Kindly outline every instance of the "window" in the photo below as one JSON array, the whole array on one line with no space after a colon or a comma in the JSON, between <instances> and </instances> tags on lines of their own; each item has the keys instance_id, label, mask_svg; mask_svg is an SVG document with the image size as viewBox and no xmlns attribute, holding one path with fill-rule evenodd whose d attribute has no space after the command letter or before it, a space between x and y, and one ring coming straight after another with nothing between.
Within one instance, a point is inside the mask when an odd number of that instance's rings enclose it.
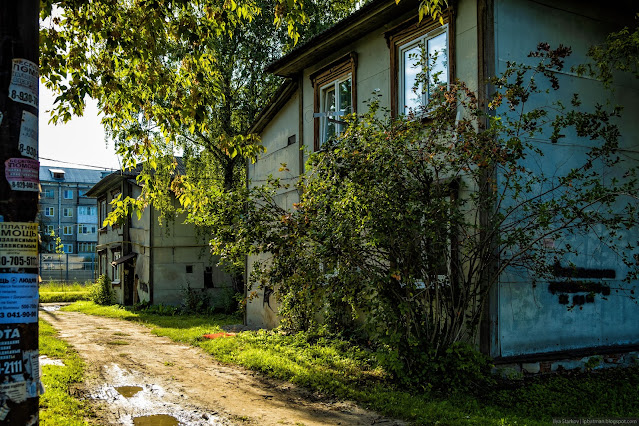
<instances>
[{"instance_id":1,"label":"window","mask_svg":"<svg viewBox=\"0 0 639 426\"><path fill-rule=\"evenodd\" d=\"M63 198L66 199L73 199L73 190L63 190Z\"/></svg>"},{"instance_id":2,"label":"window","mask_svg":"<svg viewBox=\"0 0 639 426\"><path fill-rule=\"evenodd\" d=\"M84 215L93 216L97 215L97 207L91 206L79 206L78 209L78 214L80 215Z\"/></svg>"},{"instance_id":3,"label":"window","mask_svg":"<svg viewBox=\"0 0 639 426\"><path fill-rule=\"evenodd\" d=\"M63 235L73 235L73 226L63 226Z\"/></svg>"},{"instance_id":4,"label":"window","mask_svg":"<svg viewBox=\"0 0 639 426\"><path fill-rule=\"evenodd\" d=\"M86 194L87 190L85 189L82 189L78 190L78 197L82 198L86 198Z\"/></svg>"},{"instance_id":5,"label":"window","mask_svg":"<svg viewBox=\"0 0 639 426\"><path fill-rule=\"evenodd\" d=\"M213 288L214 288L213 279L213 268L210 266L206 266L204 272L204 288L208 289Z\"/></svg>"},{"instance_id":6,"label":"window","mask_svg":"<svg viewBox=\"0 0 639 426\"><path fill-rule=\"evenodd\" d=\"M55 232L55 228L54 225L46 225L46 234L49 235L50 235Z\"/></svg>"},{"instance_id":7,"label":"window","mask_svg":"<svg viewBox=\"0 0 639 426\"><path fill-rule=\"evenodd\" d=\"M45 198L49 198L51 199L55 197L54 189L45 189L44 192L44 196Z\"/></svg>"},{"instance_id":8,"label":"window","mask_svg":"<svg viewBox=\"0 0 639 426\"><path fill-rule=\"evenodd\" d=\"M78 224L78 233L79 235L96 233L97 229L97 225L87 224Z\"/></svg>"},{"instance_id":9,"label":"window","mask_svg":"<svg viewBox=\"0 0 639 426\"><path fill-rule=\"evenodd\" d=\"M106 250L102 250L98 253L99 259L99 271L100 275L106 275L107 273L107 254Z\"/></svg>"},{"instance_id":10,"label":"window","mask_svg":"<svg viewBox=\"0 0 639 426\"><path fill-rule=\"evenodd\" d=\"M64 253L68 254L73 253L73 244L64 244L63 249Z\"/></svg>"},{"instance_id":11,"label":"window","mask_svg":"<svg viewBox=\"0 0 639 426\"><path fill-rule=\"evenodd\" d=\"M107 204L105 199L102 199L99 203L100 212L99 213L99 219L98 224L102 227L107 214Z\"/></svg>"},{"instance_id":12,"label":"window","mask_svg":"<svg viewBox=\"0 0 639 426\"><path fill-rule=\"evenodd\" d=\"M89 243L83 242L85 243L78 243L78 253L91 253L95 252L96 247L96 243Z\"/></svg>"},{"instance_id":13,"label":"window","mask_svg":"<svg viewBox=\"0 0 639 426\"><path fill-rule=\"evenodd\" d=\"M63 208L63 216L66 217L73 217L73 208Z\"/></svg>"},{"instance_id":14,"label":"window","mask_svg":"<svg viewBox=\"0 0 639 426\"><path fill-rule=\"evenodd\" d=\"M334 137L344 130L344 116L356 111L356 85L355 76L357 55L353 52L311 75L311 79L314 89L314 131L315 135L314 142L314 147L317 151L322 144Z\"/></svg>"},{"instance_id":15,"label":"window","mask_svg":"<svg viewBox=\"0 0 639 426\"><path fill-rule=\"evenodd\" d=\"M320 146L324 143L342 132L344 127L344 116L352 113L352 77L350 74L343 78L336 80L321 88L320 109L320 126Z\"/></svg>"},{"instance_id":16,"label":"window","mask_svg":"<svg viewBox=\"0 0 639 426\"><path fill-rule=\"evenodd\" d=\"M400 47L399 85L400 107L400 113L407 114L427 105L442 85L446 87L448 82L447 37L446 26L419 38L412 42Z\"/></svg>"},{"instance_id":17,"label":"window","mask_svg":"<svg viewBox=\"0 0 639 426\"><path fill-rule=\"evenodd\" d=\"M55 208L53 207L45 207L45 216L51 217L55 215Z\"/></svg>"},{"instance_id":18,"label":"window","mask_svg":"<svg viewBox=\"0 0 639 426\"><path fill-rule=\"evenodd\" d=\"M449 35L453 33L452 25L447 22L443 27L438 23L433 23L429 25L421 25L417 23L411 25L405 24L402 29L389 37L391 45L391 107L393 114L397 115L413 113L419 114L419 109L426 106L439 91L442 87L446 88L454 73L453 66L448 62L451 56L452 44ZM446 15L443 20L449 21Z\"/></svg>"},{"instance_id":19,"label":"window","mask_svg":"<svg viewBox=\"0 0 639 426\"><path fill-rule=\"evenodd\" d=\"M115 282L120 282L121 264L118 264L114 266L112 264L112 281ZM121 251L113 251L113 262L117 261L121 256Z\"/></svg>"}]
</instances>

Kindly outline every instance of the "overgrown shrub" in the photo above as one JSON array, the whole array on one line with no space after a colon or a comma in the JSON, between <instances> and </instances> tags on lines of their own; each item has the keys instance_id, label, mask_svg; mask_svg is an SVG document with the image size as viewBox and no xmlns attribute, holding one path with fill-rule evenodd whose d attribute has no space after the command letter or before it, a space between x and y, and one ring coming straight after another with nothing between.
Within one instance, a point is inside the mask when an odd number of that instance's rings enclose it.
<instances>
[{"instance_id":1,"label":"overgrown shrub","mask_svg":"<svg viewBox=\"0 0 639 426\"><path fill-rule=\"evenodd\" d=\"M187 283L187 287L183 287L181 291L182 299L182 303L180 307L180 312L184 314L203 314L208 312L211 306L211 296L203 289L194 289L189 286L191 285Z\"/></svg>"},{"instance_id":2,"label":"overgrown shrub","mask_svg":"<svg viewBox=\"0 0 639 426\"><path fill-rule=\"evenodd\" d=\"M621 108L582 105L578 95L558 93L560 72L570 49L563 46L553 50L545 43L529 56L540 59L539 65L509 63L504 74L492 80L496 93L487 102L492 113L487 116L474 92L461 82L439 87L431 103L408 117L389 118L374 100L367 114L348 118L345 133L323 144L322 149L311 154L297 186L300 197L292 209L282 205L280 194L291 186L271 177L266 185L252 187L247 197L227 195L223 219L217 225L211 245L222 260L242 259L248 254L269 254L269 259L250 264L252 286L275 290L282 327L287 331L305 331L325 327L330 331L361 327L375 347L386 348L387 365L399 380L422 384L459 384L464 370L480 384L484 365L471 353L456 344L474 340L489 291L507 271L529 276L531 282L554 278L553 265L560 259L569 261L579 254L582 241L598 241L603 249L611 248L628 269L627 280L637 276L639 265L633 256L637 241L631 237L639 221L636 214L639 169L635 160L620 154L617 124ZM576 147L570 162L555 162L553 147L559 142ZM452 377L436 378L449 369ZM289 171L284 163L280 171Z\"/></svg>"},{"instance_id":3,"label":"overgrown shrub","mask_svg":"<svg viewBox=\"0 0 639 426\"><path fill-rule=\"evenodd\" d=\"M94 285L90 289L90 300L99 305L112 305L116 303L115 292L112 287L110 278L105 275L100 275L98 279Z\"/></svg>"}]
</instances>

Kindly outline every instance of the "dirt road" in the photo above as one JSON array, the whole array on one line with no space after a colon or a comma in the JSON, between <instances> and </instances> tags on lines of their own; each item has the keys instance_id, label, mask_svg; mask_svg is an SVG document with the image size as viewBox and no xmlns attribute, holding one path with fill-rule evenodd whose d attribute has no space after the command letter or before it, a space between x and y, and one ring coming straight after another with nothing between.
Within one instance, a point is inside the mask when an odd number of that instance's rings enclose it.
<instances>
[{"instance_id":1,"label":"dirt road","mask_svg":"<svg viewBox=\"0 0 639 426\"><path fill-rule=\"evenodd\" d=\"M319 398L309 392L288 383L266 378L259 374L236 367L222 365L200 349L176 343L167 338L155 336L147 328L130 322L86 315L79 313L47 310L40 312L42 318L52 324L60 333L60 337L75 347L86 363L85 384L75 392L79 396L94 400L99 422L106 425L140 425L144 424L165 425L177 424L192 425L233 425L237 424L274 425L401 425L401 422L383 418L352 403Z\"/></svg>"}]
</instances>

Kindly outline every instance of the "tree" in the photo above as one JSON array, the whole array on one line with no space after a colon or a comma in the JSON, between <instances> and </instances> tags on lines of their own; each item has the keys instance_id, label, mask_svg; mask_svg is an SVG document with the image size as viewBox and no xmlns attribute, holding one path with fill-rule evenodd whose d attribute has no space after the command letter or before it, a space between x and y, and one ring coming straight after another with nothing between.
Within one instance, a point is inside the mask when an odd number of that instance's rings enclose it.
<instances>
[{"instance_id":1,"label":"tree","mask_svg":"<svg viewBox=\"0 0 639 426\"><path fill-rule=\"evenodd\" d=\"M302 37L309 36L349 13L354 5L351 0L327 0L312 3L304 11L296 9L288 11L288 34L272 23L284 19L282 4L257 1L216 3L208 1L128 2L86 2L64 1L43 3L43 16L48 16L49 25L40 31L43 47L42 70L47 86L59 93L52 121L68 120L72 114L82 114L85 96L96 98L103 113L103 123L124 159L124 167L131 167L140 161L146 164L138 179L143 185L143 195L137 199L118 200L111 221L152 204L167 218L174 217L176 210L170 195L176 194L185 212L192 213L195 207L202 217L188 216L191 222L204 227L207 214L216 214L207 203L219 190L232 191L244 185L244 163L262 151L258 138L247 133L254 118L276 89L279 82L275 76L264 74L262 69ZM185 155L188 173L177 177L173 175L175 153ZM237 268L236 290L242 291L241 268ZM307 23L299 29L292 23ZM326 14L329 4L335 13Z\"/></svg>"},{"instance_id":2,"label":"tree","mask_svg":"<svg viewBox=\"0 0 639 426\"><path fill-rule=\"evenodd\" d=\"M362 117L351 117L348 129L322 151L312 154L297 186L302 198L292 211L280 207L273 198L281 186L277 179L248 192L248 214L234 215L234 227L243 231L229 240L230 228L220 221L220 232L213 233L214 247L225 257L270 253L270 260L252 265L255 285L276 290L284 329L292 331L326 328L339 332L363 332L380 348L386 350L390 370L410 383L427 383L430 361L445 354L456 342L473 340L488 292L506 270L529 275L532 283L554 275L557 260L578 252L574 240L587 235L615 253L630 269L626 281L637 279L638 264L632 254L637 244L627 237L639 220L637 215L638 163L619 155L617 119L621 108L601 105L587 109L575 94L570 105L537 103L535 99L560 90L556 74L571 49L541 44L533 56L540 58L540 65L509 64L507 72L491 81L498 90L488 103L495 115L485 117L478 106L476 95L461 83L442 88L429 104L413 116L392 120L379 113L376 100ZM571 143L584 147L580 163L554 170L536 166L547 161L547 148L535 141L546 137L553 144L572 134ZM477 121L486 118L489 124L486 130L478 130ZM245 196L225 202L229 206L245 202ZM241 209L227 208L225 215ZM426 114L430 120L416 119Z\"/></svg>"}]
</instances>

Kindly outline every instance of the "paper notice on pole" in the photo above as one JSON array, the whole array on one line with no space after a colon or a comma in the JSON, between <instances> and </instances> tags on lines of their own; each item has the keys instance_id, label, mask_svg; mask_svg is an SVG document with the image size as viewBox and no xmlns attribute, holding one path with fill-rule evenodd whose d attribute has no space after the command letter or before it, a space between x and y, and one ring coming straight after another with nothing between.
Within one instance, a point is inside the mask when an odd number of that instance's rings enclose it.
<instances>
[{"instance_id":1,"label":"paper notice on pole","mask_svg":"<svg viewBox=\"0 0 639 426\"><path fill-rule=\"evenodd\" d=\"M0 267L5 268L9 267L20 268L35 268L38 264L37 247L38 249L38 224L25 222L0 222Z\"/></svg>"},{"instance_id":2,"label":"paper notice on pole","mask_svg":"<svg viewBox=\"0 0 639 426\"><path fill-rule=\"evenodd\" d=\"M19 150L21 155L29 157L34 159L38 159L38 116L27 111L22 111L22 117L19 140Z\"/></svg>"},{"instance_id":3,"label":"paper notice on pole","mask_svg":"<svg viewBox=\"0 0 639 426\"><path fill-rule=\"evenodd\" d=\"M10 185L12 190L17 191L39 191L39 164L38 160L18 158L11 158L5 161L5 176Z\"/></svg>"},{"instance_id":4,"label":"paper notice on pole","mask_svg":"<svg viewBox=\"0 0 639 426\"><path fill-rule=\"evenodd\" d=\"M9 88L9 98L16 102L18 102L38 108L38 104L39 72L38 65L25 59L15 58L12 62L12 71L11 80Z\"/></svg>"},{"instance_id":5,"label":"paper notice on pole","mask_svg":"<svg viewBox=\"0 0 639 426\"><path fill-rule=\"evenodd\" d=\"M35 323L38 319L38 274L10 273L0 273L0 324L23 323Z\"/></svg>"}]
</instances>

